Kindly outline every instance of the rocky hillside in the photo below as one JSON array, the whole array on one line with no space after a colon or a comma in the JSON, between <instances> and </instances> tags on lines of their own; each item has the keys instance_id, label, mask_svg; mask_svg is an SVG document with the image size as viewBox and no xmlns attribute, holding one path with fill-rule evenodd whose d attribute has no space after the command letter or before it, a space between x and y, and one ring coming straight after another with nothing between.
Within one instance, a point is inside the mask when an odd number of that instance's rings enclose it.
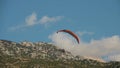
<instances>
[{"instance_id":1,"label":"rocky hillside","mask_svg":"<svg viewBox=\"0 0 120 68\"><path fill-rule=\"evenodd\" d=\"M38 42L32 43L34 42L28 42L26 41L18 43L6 40L0 40L0 68L119 68L120 66L120 62L115 62L115 61L104 63L106 62L101 62L96 60L90 59L84 58L86 57L78 56L73 56L70 52L66 51L63 49L61 49L52 44L42 42Z\"/></svg>"}]
</instances>

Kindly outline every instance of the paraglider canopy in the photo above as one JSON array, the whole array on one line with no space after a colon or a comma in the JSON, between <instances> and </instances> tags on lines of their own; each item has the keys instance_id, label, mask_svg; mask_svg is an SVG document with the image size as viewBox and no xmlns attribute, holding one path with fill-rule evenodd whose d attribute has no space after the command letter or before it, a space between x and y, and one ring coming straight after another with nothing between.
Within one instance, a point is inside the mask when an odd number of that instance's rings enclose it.
<instances>
[{"instance_id":1,"label":"paraglider canopy","mask_svg":"<svg viewBox=\"0 0 120 68\"><path fill-rule=\"evenodd\" d=\"M80 41L78 36L74 33L72 31L64 29L65 30L58 30L57 33L60 32L65 32L71 35L72 36L77 40L78 44L79 44Z\"/></svg>"}]
</instances>

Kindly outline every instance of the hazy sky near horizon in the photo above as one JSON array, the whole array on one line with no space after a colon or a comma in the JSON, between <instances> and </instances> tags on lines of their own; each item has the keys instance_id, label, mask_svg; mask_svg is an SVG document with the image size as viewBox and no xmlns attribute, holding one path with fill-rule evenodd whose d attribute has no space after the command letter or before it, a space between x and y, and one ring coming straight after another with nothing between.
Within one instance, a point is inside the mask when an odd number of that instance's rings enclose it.
<instances>
[{"instance_id":1,"label":"hazy sky near horizon","mask_svg":"<svg viewBox=\"0 0 120 68\"><path fill-rule=\"evenodd\" d=\"M88 54L94 56L98 55L103 57L107 55L110 55L113 59L113 56L111 56L111 53L114 53L114 55L117 55L119 60L120 53L119 55L120 49L119 47L120 43L120 0L63 0L65 1L57 0L0 0L0 39L10 40L15 41L17 42L26 40L29 41L35 42L39 41L48 42L53 42L57 44L58 45L62 43L63 47L62 48L66 49L65 45L69 45L70 43L70 46L66 46L72 49L67 49L73 52L72 50L75 49L74 53L82 55L86 55ZM80 37L81 43L77 48L76 46L72 48L71 44L72 44L70 40L66 39L67 40L60 40L59 36L60 37L65 38L64 35L65 34L56 35L55 32L61 29L67 29L71 30L77 34ZM88 51L92 49L93 51L90 52ZM80 49L80 50L78 49L79 47ZM95 50L96 52L96 53L94 52ZM94 46L96 47L91 47ZM105 49L105 53L104 51Z\"/></svg>"}]
</instances>

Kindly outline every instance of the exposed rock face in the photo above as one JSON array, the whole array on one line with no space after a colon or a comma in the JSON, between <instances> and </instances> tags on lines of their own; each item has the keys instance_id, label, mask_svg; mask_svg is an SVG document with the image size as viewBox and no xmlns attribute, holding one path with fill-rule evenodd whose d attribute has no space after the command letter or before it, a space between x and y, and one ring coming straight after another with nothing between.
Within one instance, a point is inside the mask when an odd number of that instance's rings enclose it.
<instances>
[{"instance_id":1,"label":"exposed rock face","mask_svg":"<svg viewBox=\"0 0 120 68\"><path fill-rule=\"evenodd\" d=\"M13 57L17 57L15 58L19 57L23 57L24 55L24 57L35 58L42 58L40 59L49 58L54 58L54 60L65 59L74 59L75 58L70 52L63 50L65 49L60 49L55 46L54 45L42 42L38 42L34 43L30 42L23 42L17 43L10 41L4 40L0 40L0 50L4 55L8 55Z\"/></svg>"},{"instance_id":2,"label":"exposed rock face","mask_svg":"<svg viewBox=\"0 0 120 68\"><path fill-rule=\"evenodd\" d=\"M7 66L9 68L27 68L25 67L33 68L37 68L41 67L46 68L46 67L44 66L48 66L47 68L57 68L55 67L57 66L61 68L80 68L78 67L83 68L110 68L112 65L112 68L115 68L114 65L117 67L120 67L120 62L112 62L104 63L106 62L101 62L97 60L92 59L88 57L87 58L82 56L75 56L70 53L71 52L66 51L63 49L61 49L52 44L50 44L42 42L38 42L32 43L34 42L28 42L26 41L18 43L6 40L0 40L0 66L2 66L2 68L5 68ZM30 64L32 65L29 65ZM50 67L51 66L53 67Z\"/></svg>"}]
</instances>

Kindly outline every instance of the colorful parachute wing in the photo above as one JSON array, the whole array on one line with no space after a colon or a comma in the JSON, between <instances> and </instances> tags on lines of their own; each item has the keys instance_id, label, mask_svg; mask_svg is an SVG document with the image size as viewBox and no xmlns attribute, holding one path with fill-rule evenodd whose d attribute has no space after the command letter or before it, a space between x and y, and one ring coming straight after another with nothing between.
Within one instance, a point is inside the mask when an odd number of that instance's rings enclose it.
<instances>
[{"instance_id":1,"label":"colorful parachute wing","mask_svg":"<svg viewBox=\"0 0 120 68\"><path fill-rule=\"evenodd\" d=\"M60 32L65 32L71 35L77 40L78 44L79 44L80 41L78 36L76 34L69 30L64 30L66 29L57 31L57 33Z\"/></svg>"}]
</instances>

